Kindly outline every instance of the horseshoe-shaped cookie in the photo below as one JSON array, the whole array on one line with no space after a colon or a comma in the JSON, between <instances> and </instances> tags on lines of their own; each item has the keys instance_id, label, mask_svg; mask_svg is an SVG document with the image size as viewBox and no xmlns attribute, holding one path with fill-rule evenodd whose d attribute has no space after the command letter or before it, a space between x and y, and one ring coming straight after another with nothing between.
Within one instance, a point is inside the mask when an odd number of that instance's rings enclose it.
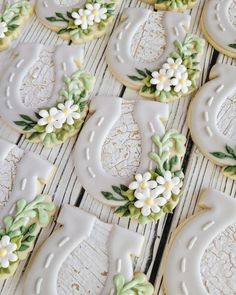
<instances>
[{"instance_id":1,"label":"horseshoe-shaped cookie","mask_svg":"<svg viewBox=\"0 0 236 295\"><path fill-rule=\"evenodd\" d=\"M2 117L20 132L25 134L30 141L43 144L47 147L62 143L68 138L76 134L80 129L87 112L87 99L90 92L92 91L94 83L94 77L78 68L83 59L83 49L79 47L63 45L57 46L55 50L47 48L40 44L23 44L17 48L9 65L2 74L0 85L0 94L1 98L0 105L0 112ZM44 55L49 51L53 54L52 69L54 66L55 77L54 81L45 70L49 63L50 63ZM47 92L47 87L53 85L51 96ZM34 87L36 88L35 95L29 92ZM24 77L29 77L30 83L26 82ZM40 85L37 87L37 80L40 76ZM31 103L27 99L33 99L38 100ZM45 101L45 95L49 95L48 100ZM42 96L44 100L42 104L40 100ZM41 96L38 99L38 91ZM41 77L43 72L45 76Z\"/></svg>"},{"instance_id":2,"label":"horseshoe-shaped cookie","mask_svg":"<svg viewBox=\"0 0 236 295\"><path fill-rule=\"evenodd\" d=\"M236 31L236 26L233 13L236 7L234 1L230 0L209 0L211 1L206 1L201 20L202 29L205 36L208 41L214 48L220 52L233 58L236 58L236 37L235 39Z\"/></svg>"},{"instance_id":3,"label":"horseshoe-shaped cookie","mask_svg":"<svg viewBox=\"0 0 236 295\"><path fill-rule=\"evenodd\" d=\"M210 76L210 81L203 86L196 95L191 104L188 119L190 131L194 141L206 157L214 163L223 167L223 174L228 177L236 180L236 160L235 141L226 137L217 127L217 116L224 101L235 93L236 89L234 79L236 73L236 69L234 66L226 65L220 65L218 64L211 69Z\"/></svg>"},{"instance_id":4,"label":"horseshoe-shaped cookie","mask_svg":"<svg viewBox=\"0 0 236 295\"><path fill-rule=\"evenodd\" d=\"M133 116L138 125L142 140L141 155L141 159L137 174L133 177L116 177L109 174L104 171L101 161L101 156L103 144L110 131L121 115L121 111L122 99L118 97L105 97L101 96L92 98L89 111L92 115L84 126L75 147L74 156L75 167L81 183L91 196L107 205L111 206L118 207L116 211L120 216L127 216L138 219L142 223L159 219L164 213L171 212L178 202L180 195L180 189L182 185L183 175L181 168L181 159L185 152L185 137L174 130L165 131L162 121L167 119L169 115L169 110L168 105L160 103L147 101L142 101L134 102Z\"/></svg>"},{"instance_id":5,"label":"horseshoe-shaped cookie","mask_svg":"<svg viewBox=\"0 0 236 295\"><path fill-rule=\"evenodd\" d=\"M178 12L182 12L188 9L190 9L194 7L197 1L198 0L142 0L145 2L154 5L155 9L158 10L168 10Z\"/></svg>"},{"instance_id":6,"label":"horseshoe-shaped cookie","mask_svg":"<svg viewBox=\"0 0 236 295\"><path fill-rule=\"evenodd\" d=\"M32 15L33 13L33 6L30 1L26 0L19 0L8 4L7 1L1 1L0 6L0 51L2 51L8 48L13 40L17 38L22 28Z\"/></svg>"},{"instance_id":7,"label":"horseshoe-shaped cookie","mask_svg":"<svg viewBox=\"0 0 236 295\"><path fill-rule=\"evenodd\" d=\"M68 205L64 205L61 211L57 222L63 226L54 233L44 244L35 257L30 268L29 268L24 286L24 295L57 295L57 279L60 268L67 257L71 252L85 240L89 238L97 218L75 207ZM140 256L144 240L144 237L136 233L131 232L118 226L114 225L110 232L108 243L109 266L107 280L104 288L101 293L102 295L119 294L131 294L136 293L148 295L152 295L154 290L151 284L147 282L147 278L142 274L134 275L133 270L131 255Z\"/></svg>"},{"instance_id":8,"label":"horseshoe-shaped cookie","mask_svg":"<svg viewBox=\"0 0 236 295\"><path fill-rule=\"evenodd\" d=\"M170 244L170 248L167 255L166 268L164 275L164 281L166 292L169 295L179 294L180 295L185 295L189 294L194 295L210 295L203 283L200 271L201 261L205 251L215 237L229 226L235 223L235 217L236 203L234 199L218 191L208 189L202 196L200 204L199 205L204 211L191 217L183 224L179 227Z\"/></svg>"},{"instance_id":9,"label":"horseshoe-shaped cookie","mask_svg":"<svg viewBox=\"0 0 236 295\"><path fill-rule=\"evenodd\" d=\"M29 253L33 248L34 242L37 235L41 228L47 225L51 216L54 212L55 208L48 196L44 195L38 195L42 192L42 187L51 177L53 170L53 166L49 162L30 152L24 153L13 144L0 139L0 161L1 173L5 173L5 177L0 179L4 182L0 184L2 187L1 192L5 198L9 198L9 201L3 200L2 207L0 210L0 222L1 226L0 235L0 279L4 279L14 274L20 261L26 259ZM9 188L11 192L4 190L8 185L6 182L6 174L10 178L9 182L13 182L13 187ZM16 165L16 172L12 167ZM4 196L8 193L9 196Z\"/></svg>"},{"instance_id":10,"label":"horseshoe-shaped cookie","mask_svg":"<svg viewBox=\"0 0 236 295\"><path fill-rule=\"evenodd\" d=\"M199 75L199 67L200 55L202 54L204 46L204 40L193 35L187 33L189 29L190 19L189 15L167 12L153 12L147 9L135 8L130 8L125 11L122 19L123 21L114 32L109 42L106 54L107 63L112 73L123 83L128 87L139 90L140 94L146 97L153 98L162 102L170 102L190 93L196 89L196 82ZM141 60L135 59L135 53L139 47L146 47L142 40L149 26L148 24L152 18L156 19L155 27L151 26L152 33L150 35L156 34L155 40L160 40L161 45L157 44L159 47L161 55L157 58L148 60L149 52L144 52ZM136 49L132 48L135 38L139 41ZM146 44L150 44L147 40Z\"/></svg>"},{"instance_id":11,"label":"horseshoe-shaped cookie","mask_svg":"<svg viewBox=\"0 0 236 295\"><path fill-rule=\"evenodd\" d=\"M112 23L115 13L115 9L119 2L119 0L110 0L106 1L94 0L87 0L83 6L79 7L80 3L70 6L57 4L59 3L55 0L38 0L36 6L36 13L37 15L44 25L57 32L60 37L67 40L71 40L73 43L80 44L102 36L106 33Z\"/></svg>"}]
</instances>

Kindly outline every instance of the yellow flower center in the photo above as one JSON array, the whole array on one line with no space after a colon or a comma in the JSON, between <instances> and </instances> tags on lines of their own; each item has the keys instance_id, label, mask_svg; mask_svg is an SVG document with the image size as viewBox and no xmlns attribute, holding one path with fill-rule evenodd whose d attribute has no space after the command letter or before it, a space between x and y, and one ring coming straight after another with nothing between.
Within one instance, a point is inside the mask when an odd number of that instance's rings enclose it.
<instances>
[{"instance_id":1,"label":"yellow flower center","mask_svg":"<svg viewBox=\"0 0 236 295\"><path fill-rule=\"evenodd\" d=\"M165 82L166 80L166 76L165 75L161 75L160 74L159 79L161 82Z\"/></svg>"},{"instance_id":2,"label":"yellow flower center","mask_svg":"<svg viewBox=\"0 0 236 295\"><path fill-rule=\"evenodd\" d=\"M82 15L84 16L81 16L81 19L83 22L87 20L87 16L86 15Z\"/></svg>"},{"instance_id":3,"label":"yellow flower center","mask_svg":"<svg viewBox=\"0 0 236 295\"><path fill-rule=\"evenodd\" d=\"M143 189L147 188L148 185L147 182L143 182L141 183L140 184L140 188Z\"/></svg>"},{"instance_id":4,"label":"yellow flower center","mask_svg":"<svg viewBox=\"0 0 236 295\"><path fill-rule=\"evenodd\" d=\"M166 182L164 186L166 190L171 191L173 187L173 183L171 181L167 181L169 182Z\"/></svg>"},{"instance_id":5,"label":"yellow flower center","mask_svg":"<svg viewBox=\"0 0 236 295\"><path fill-rule=\"evenodd\" d=\"M178 66L176 65L178 64L172 64L171 68L174 70L176 70Z\"/></svg>"},{"instance_id":6,"label":"yellow flower center","mask_svg":"<svg viewBox=\"0 0 236 295\"><path fill-rule=\"evenodd\" d=\"M154 199L152 198L148 198L146 199L145 199L144 203L146 204L144 205L151 206L154 204Z\"/></svg>"},{"instance_id":7,"label":"yellow flower center","mask_svg":"<svg viewBox=\"0 0 236 295\"><path fill-rule=\"evenodd\" d=\"M98 9L94 9L93 11L93 15L96 16L99 14L99 10Z\"/></svg>"},{"instance_id":8,"label":"yellow flower center","mask_svg":"<svg viewBox=\"0 0 236 295\"><path fill-rule=\"evenodd\" d=\"M4 248L0 248L0 257L5 257L7 254L7 250Z\"/></svg>"},{"instance_id":9,"label":"yellow flower center","mask_svg":"<svg viewBox=\"0 0 236 295\"><path fill-rule=\"evenodd\" d=\"M48 119L48 123L50 124L54 122L55 120L53 116L49 116Z\"/></svg>"},{"instance_id":10,"label":"yellow flower center","mask_svg":"<svg viewBox=\"0 0 236 295\"><path fill-rule=\"evenodd\" d=\"M186 80L182 79L178 82L182 85L184 85L186 82Z\"/></svg>"},{"instance_id":11,"label":"yellow flower center","mask_svg":"<svg viewBox=\"0 0 236 295\"><path fill-rule=\"evenodd\" d=\"M67 115L69 114L70 110L67 108L66 107L63 111L64 114Z\"/></svg>"}]
</instances>

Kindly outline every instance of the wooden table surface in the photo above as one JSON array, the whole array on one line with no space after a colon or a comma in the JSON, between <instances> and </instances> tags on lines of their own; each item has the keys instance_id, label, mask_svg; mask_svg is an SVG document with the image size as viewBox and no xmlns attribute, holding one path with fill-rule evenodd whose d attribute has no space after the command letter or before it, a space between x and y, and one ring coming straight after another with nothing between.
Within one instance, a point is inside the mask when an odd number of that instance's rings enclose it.
<instances>
[{"instance_id":1,"label":"wooden table surface","mask_svg":"<svg viewBox=\"0 0 236 295\"><path fill-rule=\"evenodd\" d=\"M215 188L234 196L236 188L235 182L222 176L219 168L212 164L201 154L192 141L186 121L187 113L191 96L170 104L171 115L167 123L167 128L174 128L186 135L187 139L187 150L183 164L185 175L184 195L173 215L169 215L162 219L156 224L150 224L143 226L124 218L120 219L113 214L113 210L99 203L86 193L76 175L71 155L76 141L76 137L71 138L62 145L49 149L44 148L40 145L28 143L24 136L11 129L0 117L0 136L16 144L22 149L29 150L41 155L57 166L57 170L51 182L45 186L44 192L52 196L59 209L64 202L74 205L94 214L103 221L116 224L145 235L145 245L143 254L136 263L136 268L147 273L151 282L156 284L156 294L164 294L162 289L163 255L166 245L172 233L180 222L197 210L197 204L201 191L206 188ZM93 94L104 94L118 96L128 99L136 98L136 92L127 88L117 81L108 69L104 55L112 31L105 36L85 45L85 57L84 68L96 76L97 80ZM56 34L43 26L35 15L23 31L21 37L13 43L13 47L22 42L38 42L48 45L55 45L63 42ZM216 62L231 64L235 64L235 61L220 54L207 43L202 60L202 73L199 83L204 84L208 79L209 71ZM0 283L0 295L11 295L20 294L24 272L35 251L34 251L28 260L20 264L19 268L13 277ZM190 12L192 19L191 31L197 35L201 35L199 23L205 0L200 0L196 6ZM128 7L143 7L152 9L152 7L137 0L122 0L112 30L119 24L122 11ZM36 244L36 249L52 232L55 228L57 215L50 225L41 232ZM8 57L9 52L1 52L0 57L1 63ZM66 294L82 294L74 289Z\"/></svg>"}]
</instances>

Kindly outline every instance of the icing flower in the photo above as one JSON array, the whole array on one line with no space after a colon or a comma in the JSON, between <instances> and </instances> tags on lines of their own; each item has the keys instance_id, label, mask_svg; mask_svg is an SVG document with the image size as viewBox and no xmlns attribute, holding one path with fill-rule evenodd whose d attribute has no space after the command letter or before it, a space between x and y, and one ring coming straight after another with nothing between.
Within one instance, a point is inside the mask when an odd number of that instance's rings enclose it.
<instances>
[{"instance_id":1,"label":"icing flower","mask_svg":"<svg viewBox=\"0 0 236 295\"><path fill-rule=\"evenodd\" d=\"M189 88L192 84L191 80L188 79L188 73L186 72L184 73L183 73L176 75L176 77L172 79L172 85L176 87L174 87L175 92L179 93L180 92L184 93L184 94L188 93L189 89Z\"/></svg>"},{"instance_id":2,"label":"icing flower","mask_svg":"<svg viewBox=\"0 0 236 295\"><path fill-rule=\"evenodd\" d=\"M178 195L180 192L180 188L182 187L182 183L179 177L173 177L172 179L172 175L170 171L166 171L165 170L163 178L162 176L158 176L156 179L156 181L158 185L154 190L157 195L161 195L162 194L165 199L168 200L171 198L172 194Z\"/></svg>"},{"instance_id":3,"label":"icing flower","mask_svg":"<svg viewBox=\"0 0 236 295\"><path fill-rule=\"evenodd\" d=\"M74 11L72 14L72 17L75 19L74 24L77 26L82 26L80 27L84 30L88 29L88 27L93 25L94 24L93 19L94 21L94 17L95 16L91 15L91 11L87 9L79 9L79 11L77 12Z\"/></svg>"},{"instance_id":4,"label":"icing flower","mask_svg":"<svg viewBox=\"0 0 236 295\"><path fill-rule=\"evenodd\" d=\"M3 39L5 37L5 33L8 31L7 24L4 22L0 22L0 39Z\"/></svg>"},{"instance_id":5,"label":"icing flower","mask_svg":"<svg viewBox=\"0 0 236 295\"><path fill-rule=\"evenodd\" d=\"M154 71L152 74L152 80L151 78L150 82L152 85L156 85L156 89L159 91L163 91L161 90L167 91L167 92L171 90L171 79L170 81L171 76L169 72L164 69L162 69L158 72L159 71Z\"/></svg>"},{"instance_id":6,"label":"icing flower","mask_svg":"<svg viewBox=\"0 0 236 295\"><path fill-rule=\"evenodd\" d=\"M93 17L94 22L99 23L100 23L102 19L103 20L107 19L107 9L100 6L102 5L99 3L92 4L88 3L89 4L86 4L87 11L88 9Z\"/></svg>"},{"instance_id":7,"label":"icing flower","mask_svg":"<svg viewBox=\"0 0 236 295\"><path fill-rule=\"evenodd\" d=\"M129 186L130 191L131 190L135 190L135 196L139 193L143 193L144 191L152 189L156 187L157 185L156 181L152 180L151 179L151 173L147 172L142 176L143 175L139 174L135 175L135 179L136 181L131 182Z\"/></svg>"},{"instance_id":8,"label":"icing flower","mask_svg":"<svg viewBox=\"0 0 236 295\"><path fill-rule=\"evenodd\" d=\"M159 195L154 188L154 190L150 190L148 189L142 192L138 192L136 195L137 200L134 204L135 207L137 208L141 208L141 212L143 216L149 216L152 212L154 213L158 213L161 209L161 207L165 205L167 202L168 201L164 198L159 196Z\"/></svg>"},{"instance_id":9,"label":"icing flower","mask_svg":"<svg viewBox=\"0 0 236 295\"><path fill-rule=\"evenodd\" d=\"M41 110L39 113L39 116L42 117L42 118L38 120L38 125L42 126L46 126L46 133L52 133L54 129L54 128L58 129L62 127L62 126L65 121L65 117L63 113L56 108L54 107L52 107L49 111L45 110Z\"/></svg>"},{"instance_id":10,"label":"icing flower","mask_svg":"<svg viewBox=\"0 0 236 295\"><path fill-rule=\"evenodd\" d=\"M181 58L179 58L175 60L172 58L168 58L167 61L163 66L164 69L168 71L168 72L172 77L185 72L187 71L186 67L182 64L183 62Z\"/></svg>"},{"instance_id":11,"label":"icing flower","mask_svg":"<svg viewBox=\"0 0 236 295\"><path fill-rule=\"evenodd\" d=\"M72 100L67 100L64 104L62 103L58 104L58 108L61 110L64 115L64 122L67 122L68 125L73 125L74 123L74 119L78 120L82 116L78 113L78 109L79 109L78 105L75 104L74 105Z\"/></svg>"},{"instance_id":12,"label":"icing flower","mask_svg":"<svg viewBox=\"0 0 236 295\"><path fill-rule=\"evenodd\" d=\"M0 241L0 267L4 268L8 268L10 264L10 262L14 262L18 259L17 255L13 253L17 248L17 246L15 243L11 243L10 241L10 237L6 235L2 237Z\"/></svg>"}]
</instances>

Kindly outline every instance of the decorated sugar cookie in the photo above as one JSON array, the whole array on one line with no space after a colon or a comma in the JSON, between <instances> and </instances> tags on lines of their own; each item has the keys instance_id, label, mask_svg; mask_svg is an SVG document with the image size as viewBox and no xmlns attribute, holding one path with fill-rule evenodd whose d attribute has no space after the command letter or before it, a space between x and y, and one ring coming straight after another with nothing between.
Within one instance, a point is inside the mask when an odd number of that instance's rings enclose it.
<instances>
[{"instance_id":1,"label":"decorated sugar cookie","mask_svg":"<svg viewBox=\"0 0 236 295\"><path fill-rule=\"evenodd\" d=\"M229 178L236 179L236 141L233 137L234 131L234 127L230 125L234 123L235 113L233 110L233 100L236 90L234 81L234 77L236 74L236 69L234 66L219 64L212 68L210 75L211 81L205 84L196 95L191 104L188 119L190 131L194 141L206 157L214 163L223 167L222 170L223 174Z\"/></svg>"},{"instance_id":2,"label":"decorated sugar cookie","mask_svg":"<svg viewBox=\"0 0 236 295\"><path fill-rule=\"evenodd\" d=\"M234 0L211 0L209 1L205 1L205 5L202 16L201 21L202 29L205 36L208 41L215 49L224 54L233 58L236 58L236 37L235 39L236 29L235 15L236 4Z\"/></svg>"},{"instance_id":3,"label":"decorated sugar cookie","mask_svg":"<svg viewBox=\"0 0 236 295\"><path fill-rule=\"evenodd\" d=\"M167 12L154 12L150 10L138 8L130 8L125 11L122 22L114 32L109 42L106 54L107 63L111 71L115 76L119 80L127 86L139 90L140 95L164 102L170 102L188 94L195 90L200 71L199 65L200 57L203 52L204 46L204 40L198 37L188 33L190 23L190 19L189 15Z\"/></svg>"},{"instance_id":4,"label":"decorated sugar cookie","mask_svg":"<svg viewBox=\"0 0 236 295\"><path fill-rule=\"evenodd\" d=\"M171 213L180 199L184 176L181 167L181 161L185 151L185 137L174 130L165 130L163 123L169 116L169 110L168 105L149 101L128 102L118 97L106 97L101 96L92 98L89 111L92 115L84 126L75 147L74 156L75 167L81 183L91 196L109 206L116 207L116 213L120 216L128 217L136 219L141 223L156 221L166 213Z\"/></svg>"},{"instance_id":5,"label":"decorated sugar cookie","mask_svg":"<svg viewBox=\"0 0 236 295\"><path fill-rule=\"evenodd\" d=\"M50 217L54 214L55 208L49 196L40 194L43 186L50 178L54 169L49 162L30 152L24 152L14 145L5 141L0 139L0 184L1 188L0 193L0 272L0 279L5 279L14 274L20 261L26 259L29 253L33 249L34 243L39 231L49 223Z\"/></svg>"},{"instance_id":6,"label":"decorated sugar cookie","mask_svg":"<svg viewBox=\"0 0 236 295\"><path fill-rule=\"evenodd\" d=\"M78 44L84 43L93 39L103 36L109 28L112 23L114 16L116 7L120 0L86 0L83 5L79 2L73 5L60 4L55 0L38 0L36 6L36 13L37 15L44 25L57 32L60 37L67 40L71 40L73 43Z\"/></svg>"},{"instance_id":7,"label":"decorated sugar cookie","mask_svg":"<svg viewBox=\"0 0 236 295\"><path fill-rule=\"evenodd\" d=\"M55 48L47 48L40 44L23 44L17 48L9 65L2 74L0 84L0 112L2 117L21 133L24 133L29 141L37 143L41 143L47 147L62 143L68 138L74 135L79 131L87 113L87 109L88 97L93 88L94 82L94 77L80 68L83 58L83 48L74 46L60 45Z\"/></svg>"},{"instance_id":8,"label":"decorated sugar cookie","mask_svg":"<svg viewBox=\"0 0 236 295\"><path fill-rule=\"evenodd\" d=\"M30 268L29 267L24 286L24 295L52 295L63 294L60 270L64 271L67 266L67 261L72 261L77 256L85 257L81 264L77 264L78 270L73 274L78 278L76 281L77 286L83 285L81 292L84 294L119 295L127 295L131 294L150 295L154 294L154 288L148 281L146 276L142 273L138 273L134 274L131 256L140 256L143 247L144 237L128 230L115 225L104 224L95 217L73 206L64 205L59 215L58 222L62 227L58 230L46 241L35 257ZM107 266L107 275L102 277L98 272L93 280L99 277L101 281L92 288L93 282L86 284L84 278L82 282L79 273L84 271L83 268L88 268L91 256L96 254L97 249L104 257L102 261L108 260ZM90 255L83 256L85 252L91 251ZM70 287L73 283L66 287L67 292ZM94 264L92 268L97 268ZM89 269L90 273L94 270Z\"/></svg>"},{"instance_id":9,"label":"decorated sugar cookie","mask_svg":"<svg viewBox=\"0 0 236 295\"><path fill-rule=\"evenodd\" d=\"M236 201L228 196L218 191L209 189L204 192L199 205L202 208L202 212L198 213L186 220L186 222L179 226L171 241L166 260L166 269L164 275L164 283L167 295L184 295L188 294L195 295L224 295L235 294L236 290L235 279L235 273L236 269L235 264L235 220Z\"/></svg>"},{"instance_id":10,"label":"decorated sugar cookie","mask_svg":"<svg viewBox=\"0 0 236 295\"><path fill-rule=\"evenodd\" d=\"M197 1L198 0L143 0L143 1L154 5L155 9L160 10L169 10L178 12L182 12L188 9L190 9L194 7Z\"/></svg>"},{"instance_id":11,"label":"decorated sugar cookie","mask_svg":"<svg viewBox=\"0 0 236 295\"><path fill-rule=\"evenodd\" d=\"M26 0L22 0L8 1L2 0L0 4L0 51L7 49L10 45L12 40L17 38L22 28L32 15L33 13L33 6L30 1Z\"/></svg>"}]
</instances>

